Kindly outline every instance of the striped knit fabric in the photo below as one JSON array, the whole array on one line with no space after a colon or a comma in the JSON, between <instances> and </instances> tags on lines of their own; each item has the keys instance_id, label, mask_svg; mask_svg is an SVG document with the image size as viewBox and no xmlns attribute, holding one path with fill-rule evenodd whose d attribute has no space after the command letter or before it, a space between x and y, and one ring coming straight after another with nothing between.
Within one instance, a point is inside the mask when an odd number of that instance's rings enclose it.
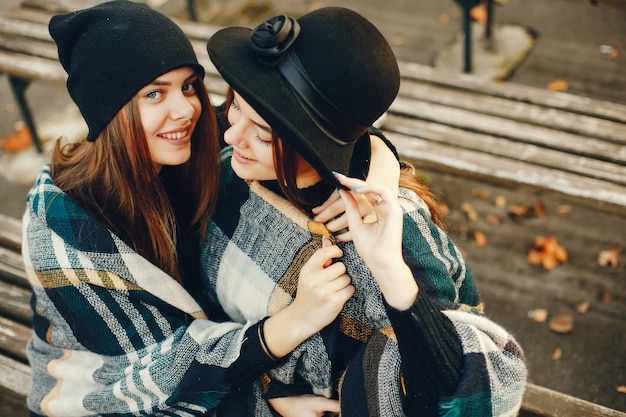
<instances>
[{"instance_id":1,"label":"striped knit fabric","mask_svg":"<svg viewBox=\"0 0 626 417\"><path fill-rule=\"evenodd\" d=\"M324 226L312 221L282 198L256 182L246 183L235 176L230 167L229 155L226 150L222 173L222 189L217 209L210 225L202 259L204 286L207 298L219 303L232 319L241 323L258 320L283 308L294 299L300 268L321 244L322 236L328 233ZM304 381L315 394L330 396L339 388L343 416L403 416L403 387L400 367L402 360L395 335L404 330L392 327L381 295L370 272L357 254L352 243L340 244L344 254L342 258L357 290L355 295L345 306L335 326L331 326L301 344L282 365L273 370L253 387L254 396L243 406L241 401L233 401L233 410L224 409L224 415L241 415L268 416L274 415L262 397L276 385L288 389L291 383L297 393ZM514 416L520 407L526 374L522 350L507 332L481 315L482 308L469 270L459 251L447 235L431 222L421 200L414 194L401 189L401 203L405 212L403 245L405 259L411 268L423 294L452 320L462 344L465 359L462 379L454 396L439 400L439 414L449 416ZM332 365L339 351L335 346L350 346L353 352L350 364L339 383L333 379ZM414 346L416 355L420 355L419 346Z\"/></svg>"},{"instance_id":2,"label":"striped knit fabric","mask_svg":"<svg viewBox=\"0 0 626 417\"><path fill-rule=\"evenodd\" d=\"M184 416L199 415L217 405L228 390L224 380L225 368L237 358L246 326L234 323L216 323L208 320L196 301L172 278L137 254L108 230L70 201L52 181L48 167L44 167L29 194L23 224L24 230L23 253L27 273L33 289L34 335L26 350L32 367L33 385L27 400L32 415L68 417L109 415L126 416Z\"/></svg>"}]
</instances>

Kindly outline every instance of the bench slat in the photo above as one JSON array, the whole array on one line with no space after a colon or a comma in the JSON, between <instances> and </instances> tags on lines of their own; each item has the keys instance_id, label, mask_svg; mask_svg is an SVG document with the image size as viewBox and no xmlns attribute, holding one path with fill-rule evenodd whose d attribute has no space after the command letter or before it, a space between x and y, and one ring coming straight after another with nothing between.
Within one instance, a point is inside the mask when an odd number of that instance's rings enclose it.
<instances>
[{"instance_id":1,"label":"bench slat","mask_svg":"<svg viewBox=\"0 0 626 417\"><path fill-rule=\"evenodd\" d=\"M20 220L4 214L0 213L0 245L7 246L14 249L19 252L21 248L22 238L22 224Z\"/></svg>"},{"instance_id":2,"label":"bench slat","mask_svg":"<svg viewBox=\"0 0 626 417\"><path fill-rule=\"evenodd\" d=\"M428 121L397 116L390 113L383 127L384 131L401 133L408 136L414 136L445 145L473 150L506 158L516 159L550 168L558 169L619 184L626 185L626 167L608 162L563 152L534 145L512 141L500 137L473 132Z\"/></svg>"},{"instance_id":3,"label":"bench slat","mask_svg":"<svg viewBox=\"0 0 626 417\"><path fill-rule=\"evenodd\" d=\"M449 107L470 110L474 112L515 120L534 125L538 125L575 134L603 139L626 145L626 124L554 108L548 108L535 104L482 94L478 94L474 91L459 90L412 79L404 78L401 85L399 96ZM413 115L420 117L419 113Z\"/></svg>"},{"instance_id":4,"label":"bench slat","mask_svg":"<svg viewBox=\"0 0 626 417\"><path fill-rule=\"evenodd\" d=\"M516 186L523 185L556 193L565 199L618 214L626 217L626 187L600 180L531 164L526 162L512 159L504 160L500 157L461 148L455 148L417 138L393 132L389 132L387 136L396 146L402 157L415 162L419 167L430 168L503 184Z\"/></svg>"},{"instance_id":5,"label":"bench slat","mask_svg":"<svg viewBox=\"0 0 626 417\"><path fill-rule=\"evenodd\" d=\"M555 92L539 88L511 83L505 83L489 81L467 74L461 74L442 71L425 65L403 61L399 61L400 72L403 77L411 78L461 90L472 91L477 93L495 96L517 101L536 104L549 108L554 108L572 112L614 121L621 123L626 123L626 105L604 101L562 92Z\"/></svg>"},{"instance_id":6,"label":"bench slat","mask_svg":"<svg viewBox=\"0 0 626 417\"><path fill-rule=\"evenodd\" d=\"M596 404L574 397L543 387L531 383L527 383L522 403L522 411L519 417L571 417L575 416L594 417L626 417L625 413Z\"/></svg>"},{"instance_id":7,"label":"bench slat","mask_svg":"<svg viewBox=\"0 0 626 417\"><path fill-rule=\"evenodd\" d=\"M60 62L42 58L0 50L0 71L26 80L35 80L48 82L59 85L65 84L66 74L61 65Z\"/></svg>"},{"instance_id":8,"label":"bench slat","mask_svg":"<svg viewBox=\"0 0 626 417\"><path fill-rule=\"evenodd\" d=\"M7 388L14 393L25 398L29 391L31 384L31 370L29 366L10 358L0 355L0 386Z\"/></svg>"},{"instance_id":9,"label":"bench slat","mask_svg":"<svg viewBox=\"0 0 626 417\"><path fill-rule=\"evenodd\" d=\"M15 322L4 317L0 317L0 350L1 354L0 357L8 355L19 360L27 361L26 353L25 352L28 341L33 333L32 328Z\"/></svg>"},{"instance_id":10,"label":"bench slat","mask_svg":"<svg viewBox=\"0 0 626 417\"><path fill-rule=\"evenodd\" d=\"M30 307L31 290L4 282L0 282L0 315L5 318L18 322L27 326L32 326L32 311Z\"/></svg>"},{"instance_id":11,"label":"bench slat","mask_svg":"<svg viewBox=\"0 0 626 417\"><path fill-rule=\"evenodd\" d=\"M626 165L626 146L551 129L541 126L524 123L509 119L482 114L467 110L413 100L408 100L402 97L398 97L391 106L389 111L435 122L441 124L507 138L521 142L533 143L542 146L580 155L585 155Z\"/></svg>"}]
</instances>

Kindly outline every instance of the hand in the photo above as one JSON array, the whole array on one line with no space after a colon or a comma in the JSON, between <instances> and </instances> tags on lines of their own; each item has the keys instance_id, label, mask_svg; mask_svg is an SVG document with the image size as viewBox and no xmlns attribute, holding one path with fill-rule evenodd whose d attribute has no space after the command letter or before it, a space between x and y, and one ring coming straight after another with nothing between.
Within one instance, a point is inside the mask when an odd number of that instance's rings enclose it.
<instances>
[{"instance_id":1,"label":"hand","mask_svg":"<svg viewBox=\"0 0 626 417\"><path fill-rule=\"evenodd\" d=\"M340 410L340 406L339 401L330 399L324 397L313 395L303 395L301 396L275 398L268 401L274 410L283 417L319 417L326 416L326 413L337 414Z\"/></svg>"},{"instance_id":2,"label":"hand","mask_svg":"<svg viewBox=\"0 0 626 417\"><path fill-rule=\"evenodd\" d=\"M418 288L411 271L404 261L402 254L402 236L403 214L396 195L391 193L388 188L380 185L370 185L363 181L338 174L337 178L340 183L352 191L340 190L340 194L345 204L347 218L354 243L358 253L368 266L377 282L386 301L393 307L400 310L405 310L411 306L415 300ZM377 220L373 222L364 221L360 215L356 201L355 195L365 195L374 207Z\"/></svg>"},{"instance_id":3,"label":"hand","mask_svg":"<svg viewBox=\"0 0 626 417\"><path fill-rule=\"evenodd\" d=\"M342 251L338 246L330 244L330 240L324 240L322 248L318 249L301 268L297 289L296 297L292 303L269 318L264 325L265 341L267 347L273 355L279 358L286 356L302 342L328 325L337 317L346 301L354 294L355 290L348 275L344 264L340 262L332 263L333 259L342 256Z\"/></svg>"},{"instance_id":4,"label":"hand","mask_svg":"<svg viewBox=\"0 0 626 417\"><path fill-rule=\"evenodd\" d=\"M313 213L316 214L315 221L324 223L328 230L335 235L335 239L340 242L347 242L352 240L350 232L348 228L348 221L345 212L345 205L339 194L335 192L331 194L327 200L320 206L313 209ZM369 202L365 196L360 195L356 196L358 204L358 209L362 217L368 221L376 221L376 216L373 205ZM345 232L337 233L343 230Z\"/></svg>"},{"instance_id":5,"label":"hand","mask_svg":"<svg viewBox=\"0 0 626 417\"><path fill-rule=\"evenodd\" d=\"M371 152L370 167L367 177L368 183L386 186L394 195L397 191L400 173L399 162L389 148L378 136L370 135ZM339 197L337 193L333 193L321 206L313 209L313 213L316 215L315 220L322 223L326 223L326 226L330 232L334 234L348 228L348 223L343 202ZM357 195L358 206L361 217L368 222L372 222L376 221L376 216L374 208L364 196ZM347 242L353 239L349 231L335 235L338 242Z\"/></svg>"},{"instance_id":6,"label":"hand","mask_svg":"<svg viewBox=\"0 0 626 417\"><path fill-rule=\"evenodd\" d=\"M331 243L329 239L324 239L322 245L301 268L296 297L291 306L292 310L297 311L296 317L305 317L305 321L311 326L314 333L320 330L332 322L338 315L346 301L354 294L354 288L351 284L351 279L346 273L345 265L340 262L332 262L334 258L342 257L343 253L339 247Z\"/></svg>"}]
</instances>

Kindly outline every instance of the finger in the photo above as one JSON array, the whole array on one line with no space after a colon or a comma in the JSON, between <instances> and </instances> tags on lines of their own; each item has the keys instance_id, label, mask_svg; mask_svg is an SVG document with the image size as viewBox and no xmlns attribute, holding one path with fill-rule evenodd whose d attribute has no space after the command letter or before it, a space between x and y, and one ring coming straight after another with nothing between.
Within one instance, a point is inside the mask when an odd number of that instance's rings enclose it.
<instances>
[{"instance_id":1,"label":"finger","mask_svg":"<svg viewBox=\"0 0 626 417\"><path fill-rule=\"evenodd\" d=\"M324 235L323 237L322 235L322 248L333 246L330 238ZM326 268L332 264L332 258L330 258L321 266L324 268Z\"/></svg>"},{"instance_id":2,"label":"finger","mask_svg":"<svg viewBox=\"0 0 626 417\"><path fill-rule=\"evenodd\" d=\"M352 193L345 190L340 190L340 194L344 202L345 207L346 211L345 213L347 217L349 228L353 230L358 226L362 224L362 219L359 212L357 202Z\"/></svg>"},{"instance_id":3,"label":"finger","mask_svg":"<svg viewBox=\"0 0 626 417\"><path fill-rule=\"evenodd\" d=\"M332 220L325 223L326 228L332 233L335 233L347 228L348 227L348 223L347 218L345 214L342 214L342 215ZM344 205L342 201L341 206L342 204L342 210L344 209Z\"/></svg>"},{"instance_id":4,"label":"finger","mask_svg":"<svg viewBox=\"0 0 626 417\"><path fill-rule=\"evenodd\" d=\"M312 211L316 216L313 220L324 223L331 219L332 219L343 212L343 204L340 198L338 193L333 192L325 202L321 206L315 207Z\"/></svg>"}]
</instances>

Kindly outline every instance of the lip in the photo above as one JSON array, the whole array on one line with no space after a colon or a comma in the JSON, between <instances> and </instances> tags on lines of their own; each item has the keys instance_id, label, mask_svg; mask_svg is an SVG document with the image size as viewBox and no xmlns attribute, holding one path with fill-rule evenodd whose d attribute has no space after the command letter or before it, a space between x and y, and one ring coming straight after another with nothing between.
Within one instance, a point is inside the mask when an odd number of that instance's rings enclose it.
<instances>
[{"instance_id":1,"label":"lip","mask_svg":"<svg viewBox=\"0 0 626 417\"><path fill-rule=\"evenodd\" d=\"M257 162L253 159L251 159L246 157L238 151L237 150L233 148L233 158L240 163L245 164L246 164Z\"/></svg>"},{"instance_id":2,"label":"lip","mask_svg":"<svg viewBox=\"0 0 626 417\"><path fill-rule=\"evenodd\" d=\"M164 132L157 134L157 137L162 140L171 144L182 145L188 144L191 139L192 126L185 127Z\"/></svg>"}]
</instances>

